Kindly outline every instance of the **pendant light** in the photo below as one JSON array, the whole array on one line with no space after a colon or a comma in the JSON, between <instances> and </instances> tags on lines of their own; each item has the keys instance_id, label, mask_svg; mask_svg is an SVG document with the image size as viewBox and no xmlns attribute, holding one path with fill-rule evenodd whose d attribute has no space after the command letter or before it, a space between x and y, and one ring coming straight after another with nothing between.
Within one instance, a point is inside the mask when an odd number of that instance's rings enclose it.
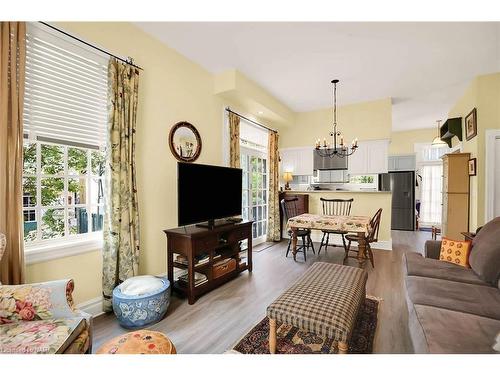
<instances>
[{"instance_id":1,"label":"pendant light","mask_svg":"<svg viewBox=\"0 0 500 375\"><path fill-rule=\"evenodd\" d=\"M440 124L441 120L437 120L437 135L433 140L431 146L434 147L440 147L447 146L447 144L445 141L441 140L440 133Z\"/></svg>"}]
</instances>

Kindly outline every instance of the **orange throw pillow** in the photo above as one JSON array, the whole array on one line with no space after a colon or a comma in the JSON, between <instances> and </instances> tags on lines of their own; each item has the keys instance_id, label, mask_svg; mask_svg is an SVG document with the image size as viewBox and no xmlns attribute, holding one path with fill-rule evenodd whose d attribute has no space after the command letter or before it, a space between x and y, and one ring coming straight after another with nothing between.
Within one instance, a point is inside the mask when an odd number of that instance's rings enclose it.
<instances>
[{"instance_id":1,"label":"orange throw pillow","mask_svg":"<svg viewBox=\"0 0 500 375\"><path fill-rule=\"evenodd\" d=\"M442 242L440 254L440 260L445 261L468 268L470 268L469 262L469 258L471 247L471 241L457 241L443 237Z\"/></svg>"}]
</instances>

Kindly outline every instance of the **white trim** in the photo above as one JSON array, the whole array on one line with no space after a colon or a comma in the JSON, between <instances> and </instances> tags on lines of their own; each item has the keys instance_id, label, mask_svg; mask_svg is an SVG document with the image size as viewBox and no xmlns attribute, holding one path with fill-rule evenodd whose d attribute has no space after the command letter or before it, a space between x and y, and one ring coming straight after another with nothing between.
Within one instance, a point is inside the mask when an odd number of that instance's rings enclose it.
<instances>
[{"instance_id":1,"label":"white trim","mask_svg":"<svg viewBox=\"0 0 500 375\"><path fill-rule=\"evenodd\" d=\"M102 308L103 304L103 298L101 297L97 297L79 304L76 307L77 309L82 311L93 316L94 318L103 314L104 314L104 312Z\"/></svg>"},{"instance_id":2,"label":"white trim","mask_svg":"<svg viewBox=\"0 0 500 375\"><path fill-rule=\"evenodd\" d=\"M459 142L457 145L451 148L450 147L450 152L448 153L453 153L457 152L461 153L463 150L463 142Z\"/></svg>"},{"instance_id":3,"label":"white trim","mask_svg":"<svg viewBox=\"0 0 500 375\"><path fill-rule=\"evenodd\" d=\"M103 302L103 297L95 297L95 298L85 301L77 305L76 308L88 314L92 315L94 318L106 313L102 310ZM164 272L160 274L155 275L158 277L167 277L167 276L166 272Z\"/></svg>"},{"instance_id":4,"label":"white trim","mask_svg":"<svg viewBox=\"0 0 500 375\"><path fill-rule=\"evenodd\" d=\"M485 222L491 221L494 217L495 195L494 197L495 188L494 184L495 180L495 167L499 168L495 164L495 139L500 136L500 130L490 129L485 131L485 142L486 146L485 153Z\"/></svg>"},{"instance_id":5,"label":"white trim","mask_svg":"<svg viewBox=\"0 0 500 375\"><path fill-rule=\"evenodd\" d=\"M27 247L25 250L25 263L28 265L47 261L76 255L99 250L102 250L103 244L102 239L92 238L88 239L69 241L67 240L63 242L46 244L47 245L32 247Z\"/></svg>"}]
</instances>

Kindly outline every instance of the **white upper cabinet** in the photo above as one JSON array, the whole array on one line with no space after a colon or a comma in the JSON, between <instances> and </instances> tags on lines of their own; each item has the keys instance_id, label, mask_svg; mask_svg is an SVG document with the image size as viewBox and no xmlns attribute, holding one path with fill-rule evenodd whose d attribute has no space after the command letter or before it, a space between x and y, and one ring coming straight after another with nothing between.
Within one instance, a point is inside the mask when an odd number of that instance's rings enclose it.
<instances>
[{"instance_id":1,"label":"white upper cabinet","mask_svg":"<svg viewBox=\"0 0 500 375\"><path fill-rule=\"evenodd\" d=\"M385 140L362 141L358 142L358 149L349 158L348 165L349 175L388 173L388 156L389 140L383 139Z\"/></svg>"},{"instance_id":2,"label":"white upper cabinet","mask_svg":"<svg viewBox=\"0 0 500 375\"><path fill-rule=\"evenodd\" d=\"M313 175L313 147L302 147L300 148L288 148L280 150L281 162L281 173L288 171L292 172L293 175Z\"/></svg>"}]
</instances>

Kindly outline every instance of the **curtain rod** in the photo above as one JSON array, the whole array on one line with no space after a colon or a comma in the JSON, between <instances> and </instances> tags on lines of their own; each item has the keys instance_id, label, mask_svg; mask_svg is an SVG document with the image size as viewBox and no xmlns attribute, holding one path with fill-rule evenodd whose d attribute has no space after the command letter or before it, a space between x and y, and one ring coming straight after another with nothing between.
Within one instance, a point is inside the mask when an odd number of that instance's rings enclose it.
<instances>
[{"instance_id":1,"label":"curtain rod","mask_svg":"<svg viewBox=\"0 0 500 375\"><path fill-rule=\"evenodd\" d=\"M127 60L119 57L107 51L85 41L62 30L45 22L40 21L38 22L56 31L63 34L84 44L101 52L117 59L121 61L138 69L143 70L143 68L134 64L131 58L130 57L130 61Z\"/></svg>"},{"instance_id":2,"label":"curtain rod","mask_svg":"<svg viewBox=\"0 0 500 375\"><path fill-rule=\"evenodd\" d=\"M252 123L269 131L276 133L278 133L278 131L274 129L268 127L259 123L244 116L238 113L233 111L228 107L225 110L228 112L232 113L243 119Z\"/></svg>"}]
</instances>

